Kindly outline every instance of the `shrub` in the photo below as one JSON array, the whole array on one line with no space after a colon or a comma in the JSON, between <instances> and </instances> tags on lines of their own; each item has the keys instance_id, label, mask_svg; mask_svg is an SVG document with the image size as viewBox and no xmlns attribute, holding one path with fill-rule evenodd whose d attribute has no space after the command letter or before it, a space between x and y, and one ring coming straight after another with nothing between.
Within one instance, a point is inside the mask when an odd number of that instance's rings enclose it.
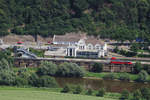
<instances>
[{"instance_id":1,"label":"shrub","mask_svg":"<svg viewBox=\"0 0 150 100\"><path fill-rule=\"evenodd\" d=\"M136 79L140 82L146 82L148 79L148 73L146 71L142 70L138 75L138 79Z\"/></svg>"},{"instance_id":2,"label":"shrub","mask_svg":"<svg viewBox=\"0 0 150 100\"><path fill-rule=\"evenodd\" d=\"M94 64L91 69L92 72L102 72L103 68L103 64L99 63L94 63Z\"/></svg>"},{"instance_id":3,"label":"shrub","mask_svg":"<svg viewBox=\"0 0 150 100\"><path fill-rule=\"evenodd\" d=\"M70 92L71 89L70 88L68 85L66 85L61 92L63 93L67 93Z\"/></svg>"},{"instance_id":4,"label":"shrub","mask_svg":"<svg viewBox=\"0 0 150 100\"><path fill-rule=\"evenodd\" d=\"M57 70L57 65L52 63L53 62L44 61L46 62L42 62L39 69L38 69L37 73L40 75L47 75L54 76L56 74Z\"/></svg>"},{"instance_id":5,"label":"shrub","mask_svg":"<svg viewBox=\"0 0 150 100\"><path fill-rule=\"evenodd\" d=\"M92 95L93 92L92 89L88 89L86 93L88 95Z\"/></svg>"},{"instance_id":6,"label":"shrub","mask_svg":"<svg viewBox=\"0 0 150 100\"><path fill-rule=\"evenodd\" d=\"M126 90L124 90L121 94L120 100L125 100L129 98L129 92Z\"/></svg>"},{"instance_id":7,"label":"shrub","mask_svg":"<svg viewBox=\"0 0 150 100\"><path fill-rule=\"evenodd\" d=\"M25 79L18 76L17 75L15 82L16 85L19 86L27 86L28 84L28 80Z\"/></svg>"},{"instance_id":8,"label":"shrub","mask_svg":"<svg viewBox=\"0 0 150 100\"><path fill-rule=\"evenodd\" d=\"M36 73L32 73L28 79L29 83L31 86L35 86L36 88L39 78Z\"/></svg>"},{"instance_id":9,"label":"shrub","mask_svg":"<svg viewBox=\"0 0 150 100\"><path fill-rule=\"evenodd\" d=\"M96 96L100 96L103 97L104 96L106 91L105 92L105 88L101 88L96 95Z\"/></svg>"},{"instance_id":10,"label":"shrub","mask_svg":"<svg viewBox=\"0 0 150 100\"><path fill-rule=\"evenodd\" d=\"M130 78L128 74L126 73L124 73L120 75L119 80L128 81L130 81Z\"/></svg>"},{"instance_id":11,"label":"shrub","mask_svg":"<svg viewBox=\"0 0 150 100\"><path fill-rule=\"evenodd\" d=\"M14 85L15 83L15 78L16 76L14 72L13 71L5 70L3 71L1 71L0 74L0 85Z\"/></svg>"},{"instance_id":12,"label":"shrub","mask_svg":"<svg viewBox=\"0 0 150 100\"><path fill-rule=\"evenodd\" d=\"M73 93L76 94L80 94L82 92L82 88L79 84L75 89Z\"/></svg>"},{"instance_id":13,"label":"shrub","mask_svg":"<svg viewBox=\"0 0 150 100\"><path fill-rule=\"evenodd\" d=\"M58 86L56 81L53 77L47 76L46 75L41 77L40 77L37 84L39 87L48 87L53 88Z\"/></svg>"},{"instance_id":14,"label":"shrub","mask_svg":"<svg viewBox=\"0 0 150 100\"><path fill-rule=\"evenodd\" d=\"M102 78L104 79L113 80L117 77L112 73L106 75Z\"/></svg>"}]
</instances>

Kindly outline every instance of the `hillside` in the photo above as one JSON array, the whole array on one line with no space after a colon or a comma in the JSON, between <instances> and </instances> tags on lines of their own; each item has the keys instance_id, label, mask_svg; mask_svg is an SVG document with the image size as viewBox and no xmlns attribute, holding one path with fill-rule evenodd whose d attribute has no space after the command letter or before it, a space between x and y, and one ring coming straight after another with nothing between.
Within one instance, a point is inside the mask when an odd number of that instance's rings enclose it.
<instances>
[{"instance_id":1,"label":"hillside","mask_svg":"<svg viewBox=\"0 0 150 100\"><path fill-rule=\"evenodd\" d=\"M29 34L35 36L38 34L42 36L51 36L55 34L64 34L67 32L72 32L81 31L86 32L91 35L99 35L103 38L108 38L115 39L120 41L129 40L131 41L139 37L147 41L150 39L150 0L18 0L0 0L0 36L6 35L12 33L25 35Z\"/></svg>"}]
</instances>

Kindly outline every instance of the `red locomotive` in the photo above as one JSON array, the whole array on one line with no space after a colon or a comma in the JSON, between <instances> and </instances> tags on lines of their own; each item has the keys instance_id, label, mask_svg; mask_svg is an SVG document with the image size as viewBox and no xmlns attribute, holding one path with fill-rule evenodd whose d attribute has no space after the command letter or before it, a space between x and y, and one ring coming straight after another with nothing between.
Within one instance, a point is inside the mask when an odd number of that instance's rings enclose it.
<instances>
[{"instance_id":1,"label":"red locomotive","mask_svg":"<svg viewBox=\"0 0 150 100\"><path fill-rule=\"evenodd\" d=\"M132 65L133 63L129 61L124 61L116 59L116 57L112 57L110 60L110 64L114 64L123 65L121 64L128 65Z\"/></svg>"}]
</instances>

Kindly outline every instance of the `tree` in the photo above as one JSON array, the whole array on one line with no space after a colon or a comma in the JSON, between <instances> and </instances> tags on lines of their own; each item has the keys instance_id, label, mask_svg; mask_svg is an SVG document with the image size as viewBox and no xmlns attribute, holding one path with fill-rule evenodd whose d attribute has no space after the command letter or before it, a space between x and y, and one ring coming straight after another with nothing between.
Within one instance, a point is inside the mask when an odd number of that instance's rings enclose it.
<instances>
[{"instance_id":1,"label":"tree","mask_svg":"<svg viewBox=\"0 0 150 100\"><path fill-rule=\"evenodd\" d=\"M76 64L72 63L62 63L64 64L60 64L58 67L57 76L60 76L63 77L61 76L66 77L83 77L85 73L84 69Z\"/></svg>"},{"instance_id":2,"label":"tree","mask_svg":"<svg viewBox=\"0 0 150 100\"><path fill-rule=\"evenodd\" d=\"M103 65L100 63L94 63L94 64L91 69L92 72L102 72L103 68Z\"/></svg>"},{"instance_id":3,"label":"tree","mask_svg":"<svg viewBox=\"0 0 150 100\"><path fill-rule=\"evenodd\" d=\"M148 80L148 76L149 76L147 72L143 70L138 74L138 81L142 82L146 82Z\"/></svg>"},{"instance_id":4,"label":"tree","mask_svg":"<svg viewBox=\"0 0 150 100\"><path fill-rule=\"evenodd\" d=\"M142 66L140 62L136 62L134 66L134 71L132 71L136 74L137 74L142 70Z\"/></svg>"},{"instance_id":5,"label":"tree","mask_svg":"<svg viewBox=\"0 0 150 100\"><path fill-rule=\"evenodd\" d=\"M57 65L52 63L53 62L49 62L45 61L44 63L43 61L38 69L37 73L40 75L46 75L55 76L55 75L57 71Z\"/></svg>"}]
</instances>

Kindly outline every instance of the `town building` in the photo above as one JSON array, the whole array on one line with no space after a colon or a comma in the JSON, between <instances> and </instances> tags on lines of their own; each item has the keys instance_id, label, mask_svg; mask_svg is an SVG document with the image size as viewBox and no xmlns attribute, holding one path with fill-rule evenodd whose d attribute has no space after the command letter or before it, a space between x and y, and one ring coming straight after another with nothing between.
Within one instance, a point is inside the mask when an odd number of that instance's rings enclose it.
<instances>
[{"instance_id":1,"label":"town building","mask_svg":"<svg viewBox=\"0 0 150 100\"><path fill-rule=\"evenodd\" d=\"M103 41L94 37L90 36L88 36L85 34L69 33L71 34L61 35L54 35L53 40L53 45L58 46L59 44L59 48L61 48L65 49L65 55L71 57L79 57L94 58L98 58L103 57L107 55L107 44Z\"/></svg>"}]
</instances>

